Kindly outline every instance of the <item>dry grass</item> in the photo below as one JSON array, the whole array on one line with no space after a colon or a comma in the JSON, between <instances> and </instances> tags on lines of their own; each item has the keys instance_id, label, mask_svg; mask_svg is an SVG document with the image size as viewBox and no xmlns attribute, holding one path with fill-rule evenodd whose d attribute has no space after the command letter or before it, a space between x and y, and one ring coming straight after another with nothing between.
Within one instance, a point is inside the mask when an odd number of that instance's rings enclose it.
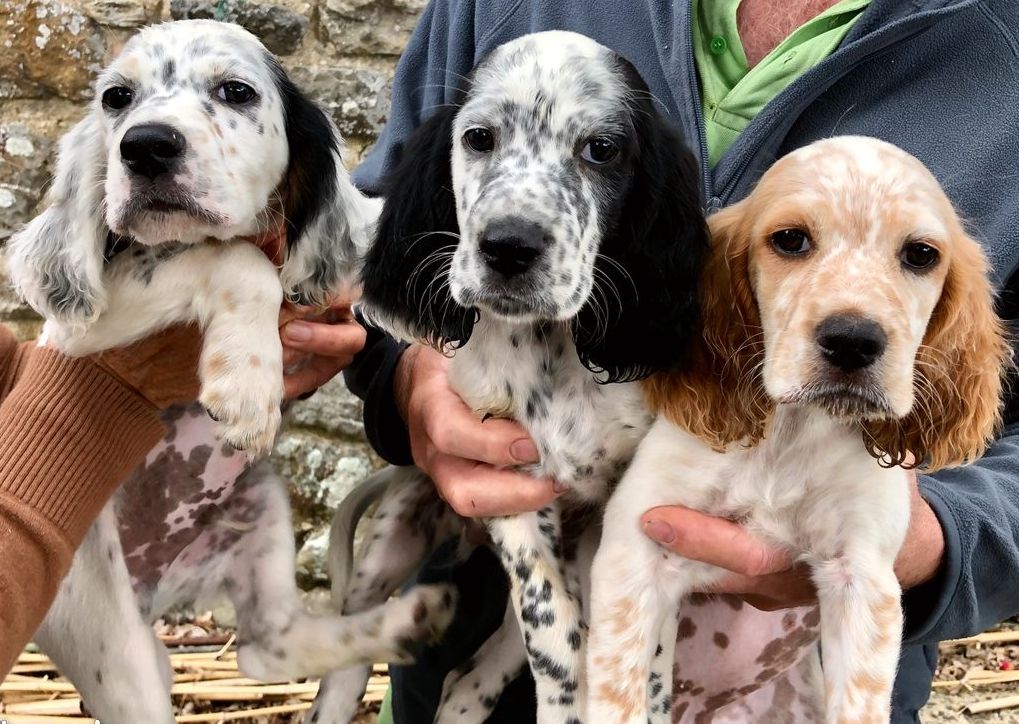
<instances>
[{"instance_id":1,"label":"dry grass","mask_svg":"<svg viewBox=\"0 0 1019 724\"><path fill-rule=\"evenodd\" d=\"M212 627L210 618L206 620L170 628L164 627L160 637L168 648L174 677L171 692L179 724L225 723L250 724L299 724L318 690L318 680L265 683L244 678L238 670L235 642L231 633ZM57 673L55 665L45 656L30 649L23 653L13 670L0 685L0 718L11 724L68 724L72 722L93 723L73 685ZM356 724L372 723L389 682L385 666L377 666Z\"/></svg>"},{"instance_id":2,"label":"dry grass","mask_svg":"<svg viewBox=\"0 0 1019 724\"><path fill-rule=\"evenodd\" d=\"M261 683L243 677L237 669L235 644L229 631L216 627L208 615L177 626L157 626L158 633L170 651L174 675L172 694L179 723L300 724L315 695L318 681ZM989 632L971 638L943 643L931 704L923 711L924 722L941 724L963 724L976 721L982 724L1019 724L1019 620L1012 620ZM69 724L73 722L93 724L72 685L58 674L50 659L30 649L26 651L5 681L0 684L0 718L11 724ZM385 666L377 666L356 724L373 724L388 683Z\"/></svg>"}]
</instances>

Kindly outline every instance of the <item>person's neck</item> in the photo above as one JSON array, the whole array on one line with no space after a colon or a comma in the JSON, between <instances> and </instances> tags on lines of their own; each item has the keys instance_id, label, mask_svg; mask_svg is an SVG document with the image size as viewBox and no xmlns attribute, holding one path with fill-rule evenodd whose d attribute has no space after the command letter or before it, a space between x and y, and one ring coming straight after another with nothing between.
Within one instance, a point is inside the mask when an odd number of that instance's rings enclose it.
<instances>
[{"instance_id":1,"label":"person's neck","mask_svg":"<svg viewBox=\"0 0 1019 724\"><path fill-rule=\"evenodd\" d=\"M741 0L737 13L738 29L749 67L752 68L766 56L798 27L835 4L839 0Z\"/></svg>"}]
</instances>

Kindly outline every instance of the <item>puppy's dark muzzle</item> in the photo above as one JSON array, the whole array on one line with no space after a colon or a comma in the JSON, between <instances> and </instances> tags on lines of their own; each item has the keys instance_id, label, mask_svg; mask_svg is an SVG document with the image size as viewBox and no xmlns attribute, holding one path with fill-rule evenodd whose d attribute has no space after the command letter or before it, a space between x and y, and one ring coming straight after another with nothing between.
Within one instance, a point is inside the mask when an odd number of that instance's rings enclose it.
<instances>
[{"instance_id":1,"label":"puppy's dark muzzle","mask_svg":"<svg viewBox=\"0 0 1019 724\"><path fill-rule=\"evenodd\" d=\"M165 124L143 124L130 128L125 134L120 144L121 159L132 174L153 180L174 170L183 156L187 146L185 138L179 131Z\"/></svg>"},{"instance_id":2,"label":"puppy's dark muzzle","mask_svg":"<svg viewBox=\"0 0 1019 724\"><path fill-rule=\"evenodd\" d=\"M508 279L522 275L530 269L550 243L551 237L541 225L527 220L512 217L492 222L483 233L479 248L482 258L489 269Z\"/></svg>"}]
</instances>

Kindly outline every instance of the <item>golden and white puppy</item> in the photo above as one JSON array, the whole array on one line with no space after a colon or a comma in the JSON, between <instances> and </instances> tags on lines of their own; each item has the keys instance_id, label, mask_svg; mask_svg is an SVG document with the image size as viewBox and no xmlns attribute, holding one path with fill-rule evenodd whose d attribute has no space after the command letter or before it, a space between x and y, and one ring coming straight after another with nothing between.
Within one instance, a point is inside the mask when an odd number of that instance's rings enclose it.
<instances>
[{"instance_id":1,"label":"golden and white puppy","mask_svg":"<svg viewBox=\"0 0 1019 724\"><path fill-rule=\"evenodd\" d=\"M887 722L901 635L900 587L892 568L909 522L909 464L914 457L927 472L980 457L998 424L1002 375L1011 355L994 311L985 258L979 245L968 236L938 182L918 160L883 141L855 136L818 141L777 161L748 198L711 218L712 249L700 292L705 331L686 369L648 381L649 401L660 415L606 508L602 542L593 566L591 632L588 663L590 702L587 722L647 723L650 713L667 721L672 655L677 607L689 591L708 587L727 573L721 569L666 553L642 534L638 522L643 512L658 505L679 504L738 521L809 566L820 604L824 683L817 705L827 722ZM647 683L654 674L657 705L649 711Z\"/></svg>"}]
</instances>

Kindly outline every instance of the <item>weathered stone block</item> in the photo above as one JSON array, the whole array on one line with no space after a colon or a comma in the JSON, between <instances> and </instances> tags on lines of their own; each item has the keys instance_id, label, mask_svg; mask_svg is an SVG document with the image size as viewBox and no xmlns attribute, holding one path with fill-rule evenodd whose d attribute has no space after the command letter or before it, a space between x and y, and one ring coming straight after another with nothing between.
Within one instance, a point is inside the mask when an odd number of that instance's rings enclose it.
<instances>
[{"instance_id":1,"label":"weathered stone block","mask_svg":"<svg viewBox=\"0 0 1019 724\"><path fill-rule=\"evenodd\" d=\"M51 174L54 146L52 140L33 132L22 123L0 123L0 245L4 242L13 232L32 217L46 189Z\"/></svg>"},{"instance_id":2,"label":"weathered stone block","mask_svg":"<svg viewBox=\"0 0 1019 724\"><path fill-rule=\"evenodd\" d=\"M282 435L272 458L275 468L289 482L295 534L299 554L298 567L298 578L302 586L307 587L324 583L326 569L325 556L328 544L328 529L335 511L342 500L379 465L366 443L347 442L305 430L289 429Z\"/></svg>"},{"instance_id":3,"label":"weathered stone block","mask_svg":"<svg viewBox=\"0 0 1019 724\"><path fill-rule=\"evenodd\" d=\"M84 7L89 16L101 24L112 27L129 29L136 28L158 20L160 15L161 0L85 0Z\"/></svg>"},{"instance_id":4,"label":"weathered stone block","mask_svg":"<svg viewBox=\"0 0 1019 724\"><path fill-rule=\"evenodd\" d=\"M0 80L8 82L8 90L23 86L29 93L34 89L42 89L70 99L86 99L90 94L90 83L94 74L100 69L104 56L104 45L97 22L70 5L54 0L5 0L0 6Z\"/></svg>"},{"instance_id":5,"label":"weathered stone block","mask_svg":"<svg viewBox=\"0 0 1019 724\"><path fill-rule=\"evenodd\" d=\"M426 0L325 0L319 14L322 35L342 54L400 55L421 12L427 4Z\"/></svg>"},{"instance_id":6,"label":"weathered stone block","mask_svg":"<svg viewBox=\"0 0 1019 724\"><path fill-rule=\"evenodd\" d=\"M274 467L287 480L291 482L291 495L297 527L306 531L329 521L335 508L349 492L375 469L377 462L366 444L339 440L311 431L290 429L283 433L273 456Z\"/></svg>"},{"instance_id":7,"label":"weathered stone block","mask_svg":"<svg viewBox=\"0 0 1019 724\"><path fill-rule=\"evenodd\" d=\"M301 587L307 589L315 586L328 585L329 581L328 569L329 525L323 525L310 533L304 540L297 553L296 560L296 569L298 582Z\"/></svg>"},{"instance_id":8,"label":"weathered stone block","mask_svg":"<svg viewBox=\"0 0 1019 724\"><path fill-rule=\"evenodd\" d=\"M310 22L305 16L285 6L274 4L254 2L247 0L227 0L216 2L205 0L170 0L170 12L172 19L200 18L222 20L240 25L259 37L269 50L279 55L287 55L296 51L300 45Z\"/></svg>"},{"instance_id":9,"label":"weathered stone block","mask_svg":"<svg viewBox=\"0 0 1019 724\"><path fill-rule=\"evenodd\" d=\"M342 377L338 376L324 386L313 396L307 400L295 403L291 409L289 420L291 425L306 428L311 428L331 434L345 437L354 441L364 441L363 410L362 402L347 389L343 382Z\"/></svg>"},{"instance_id":10,"label":"weathered stone block","mask_svg":"<svg viewBox=\"0 0 1019 724\"><path fill-rule=\"evenodd\" d=\"M390 109L391 81L389 74L377 71L338 66L297 66L290 69L290 76L299 87L329 111L343 136L375 138L388 117Z\"/></svg>"}]
</instances>

